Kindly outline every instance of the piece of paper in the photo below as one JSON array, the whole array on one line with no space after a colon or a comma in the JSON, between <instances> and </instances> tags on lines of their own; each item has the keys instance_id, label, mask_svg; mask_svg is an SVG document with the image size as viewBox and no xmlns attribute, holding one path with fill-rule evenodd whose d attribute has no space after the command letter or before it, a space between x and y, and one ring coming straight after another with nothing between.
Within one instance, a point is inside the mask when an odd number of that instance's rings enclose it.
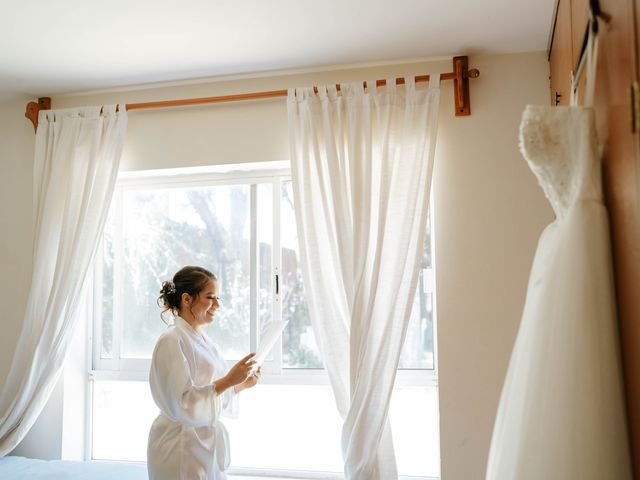
<instances>
[{"instance_id":1,"label":"piece of paper","mask_svg":"<svg viewBox=\"0 0 640 480\"><path fill-rule=\"evenodd\" d=\"M260 342L255 355L252 360L256 361L256 366L260 366L264 361L278 339L281 335L288 322L289 321L279 321L275 322L272 322L261 335Z\"/></svg>"}]
</instances>

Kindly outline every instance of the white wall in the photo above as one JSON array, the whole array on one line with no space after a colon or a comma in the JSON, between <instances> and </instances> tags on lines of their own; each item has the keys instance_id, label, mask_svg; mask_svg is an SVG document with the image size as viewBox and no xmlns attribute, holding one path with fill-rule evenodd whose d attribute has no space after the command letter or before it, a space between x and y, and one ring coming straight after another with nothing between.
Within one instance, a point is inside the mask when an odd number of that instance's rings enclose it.
<instances>
[{"instance_id":1,"label":"white wall","mask_svg":"<svg viewBox=\"0 0 640 480\"><path fill-rule=\"evenodd\" d=\"M553 216L516 146L520 114L527 103L548 103L548 66L544 52L526 54L470 57L470 66L481 69L481 77L471 81L472 116L454 118L452 82L444 82L434 177L440 391L442 478L446 480L483 479L491 430L503 378L520 316L530 264L539 232ZM284 98L259 101L176 109L131 112L122 170L288 159L286 106ZM19 331L28 287L30 262L31 182L32 131L29 122L22 117L24 104L14 103L0 106L0 160L4 189L0 191L0 221L13 227L1 236L0 263L6 273L0 277L0 301L5 307L4 334L0 339L0 379L4 379ZM393 77L397 75L451 70L450 60L427 64L423 63L214 82L207 84L173 86L60 97L52 99L54 107L181 98L278 89L293 86ZM20 445L19 453L54 456L62 450L58 437L35 432ZM57 392L48 408L62 417L62 393ZM47 453L38 447L49 444ZM44 418L37 424L48 424Z\"/></svg>"},{"instance_id":2,"label":"white wall","mask_svg":"<svg viewBox=\"0 0 640 480\"><path fill-rule=\"evenodd\" d=\"M1 322L3 333L0 337L0 380L4 381L10 365L14 347L22 320L29 288L31 271L32 225L32 187L31 182L33 169L32 162L34 143L34 135L33 126L23 117L27 100L18 102L0 104L0 266L0 302L3 306Z\"/></svg>"},{"instance_id":3,"label":"white wall","mask_svg":"<svg viewBox=\"0 0 640 480\"><path fill-rule=\"evenodd\" d=\"M468 480L483 479L494 416L510 353L520 319L530 266L538 237L543 227L552 220L553 214L534 178L518 151L518 130L521 113L526 103L548 103L548 66L544 53L539 54L473 58L471 64L481 70L481 77L472 82L472 116L462 119L443 116L438 141L438 157L434 174L437 294L440 390L442 478L446 480Z\"/></svg>"}]
</instances>

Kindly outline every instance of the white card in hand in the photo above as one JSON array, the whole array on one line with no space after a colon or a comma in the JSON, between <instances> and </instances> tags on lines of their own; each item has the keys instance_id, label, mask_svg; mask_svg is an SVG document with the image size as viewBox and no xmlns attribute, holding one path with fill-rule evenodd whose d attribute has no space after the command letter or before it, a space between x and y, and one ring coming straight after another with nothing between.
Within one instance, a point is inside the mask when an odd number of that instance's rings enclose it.
<instances>
[{"instance_id":1,"label":"white card in hand","mask_svg":"<svg viewBox=\"0 0 640 480\"><path fill-rule=\"evenodd\" d=\"M281 336L282 332L288 323L288 321L279 321L275 322L272 322L261 335L260 342L255 355L252 360L256 362L256 366L261 366L277 340Z\"/></svg>"}]
</instances>

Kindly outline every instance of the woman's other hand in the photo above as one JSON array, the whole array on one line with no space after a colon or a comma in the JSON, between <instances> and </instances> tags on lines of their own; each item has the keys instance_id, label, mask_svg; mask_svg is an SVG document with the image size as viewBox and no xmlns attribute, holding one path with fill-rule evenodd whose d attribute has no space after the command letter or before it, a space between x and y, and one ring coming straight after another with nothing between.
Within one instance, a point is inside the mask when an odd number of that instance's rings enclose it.
<instances>
[{"instance_id":1,"label":"woman's other hand","mask_svg":"<svg viewBox=\"0 0 640 480\"><path fill-rule=\"evenodd\" d=\"M252 374L243 382L235 387L236 394L243 390L254 387L259 381L261 377L262 372L261 371L261 367L257 367L259 368Z\"/></svg>"}]
</instances>

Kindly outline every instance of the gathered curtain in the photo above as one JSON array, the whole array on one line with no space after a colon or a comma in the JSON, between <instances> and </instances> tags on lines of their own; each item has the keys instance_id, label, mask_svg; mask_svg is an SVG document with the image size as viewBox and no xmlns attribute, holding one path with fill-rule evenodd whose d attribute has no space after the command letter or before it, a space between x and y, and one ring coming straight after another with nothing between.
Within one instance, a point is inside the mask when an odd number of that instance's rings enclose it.
<instances>
[{"instance_id":1,"label":"gathered curtain","mask_svg":"<svg viewBox=\"0 0 640 480\"><path fill-rule=\"evenodd\" d=\"M13 450L31 428L47 401L59 376L77 320L78 305L83 284L103 230L114 188L124 141L127 121L126 109L111 106L45 111L40 112L36 140L34 164L34 238L31 283L23 324L7 379L0 393L0 456L4 456Z\"/></svg>"},{"instance_id":2,"label":"gathered curtain","mask_svg":"<svg viewBox=\"0 0 640 480\"><path fill-rule=\"evenodd\" d=\"M352 480L392 480L398 476L388 415L389 406L400 355L410 316L418 278L425 233L436 136L440 92L438 76L434 75L429 87L417 87L413 77L405 77L406 85L397 88L394 80L387 80L386 87L376 88L376 81L368 81L366 91L362 83L342 84L340 92L333 86L291 89L288 93L289 130L295 209L304 283L313 328L343 422L342 449L346 479Z\"/></svg>"}]
</instances>

